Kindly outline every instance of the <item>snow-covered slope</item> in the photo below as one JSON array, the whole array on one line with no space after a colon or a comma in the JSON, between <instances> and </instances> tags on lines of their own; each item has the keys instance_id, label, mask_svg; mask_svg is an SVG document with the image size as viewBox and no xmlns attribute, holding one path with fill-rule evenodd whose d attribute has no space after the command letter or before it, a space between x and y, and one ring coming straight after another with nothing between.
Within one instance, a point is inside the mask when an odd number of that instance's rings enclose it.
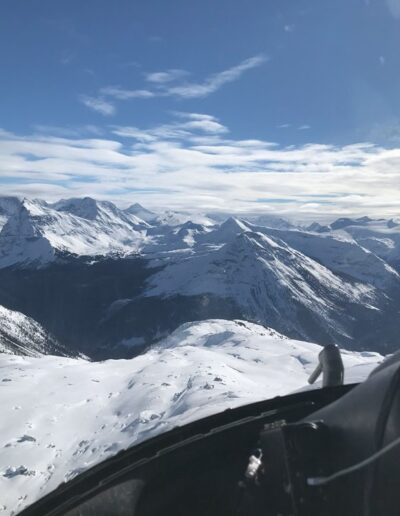
<instances>
[{"instance_id":1,"label":"snow-covered slope","mask_svg":"<svg viewBox=\"0 0 400 516\"><path fill-rule=\"evenodd\" d=\"M112 203L95 201L89 198L63 200L51 206L43 201L30 201L25 199L20 202L18 210L11 214L0 233L0 267L33 263L41 265L48 263L54 260L57 253L71 253L77 255L101 255L137 252L145 238L145 231L148 226L144 221L115 207Z\"/></svg>"},{"instance_id":2,"label":"snow-covered slope","mask_svg":"<svg viewBox=\"0 0 400 516\"><path fill-rule=\"evenodd\" d=\"M0 355L0 404L2 411L0 422L0 514L14 514L61 483L120 450L167 430L225 409L288 393L303 387L316 364L320 347L314 344L290 340L272 330L242 321L209 320L184 325L156 347L134 359L93 363L72 359L49 357L33 359ZM362 380L383 357L375 353L345 353L346 381Z\"/></svg>"},{"instance_id":3,"label":"snow-covered slope","mask_svg":"<svg viewBox=\"0 0 400 516\"><path fill-rule=\"evenodd\" d=\"M389 262L400 260L400 225L391 226L386 222L383 224L371 224L367 226L347 226L344 231L349 234L358 242L363 246Z\"/></svg>"},{"instance_id":4,"label":"snow-covered slope","mask_svg":"<svg viewBox=\"0 0 400 516\"><path fill-rule=\"evenodd\" d=\"M390 262L396 261L400 259L400 219L396 218L388 220L384 219L372 219L368 217L363 217L358 219L342 218L338 219L328 226L319 230L324 232L328 231L335 235L349 235L362 246L374 253L378 256Z\"/></svg>"},{"instance_id":5,"label":"snow-covered slope","mask_svg":"<svg viewBox=\"0 0 400 516\"><path fill-rule=\"evenodd\" d=\"M187 240L187 247L195 248L204 244L219 246L231 242L238 235L248 231L258 232L270 237L278 238L290 246L323 265L332 271L346 276L356 281L366 283L382 289L391 288L395 284L400 285L400 275L386 261L366 248L362 247L352 236L342 231L323 233L302 231L297 229L277 229L253 224L248 221L231 217L213 228L196 225L196 229ZM178 241L177 235L183 233L183 224L182 231L174 233L170 231L164 235L164 239L158 240L158 249L178 249L184 247L182 240ZM154 243L144 248L145 252L157 249Z\"/></svg>"},{"instance_id":6,"label":"snow-covered slope","mask_svg":"<svg viewBox=\"0 0 400 516\"><path fill-rule=\"evenodd\" d=\"M47 354L66 356L73 355L57 343L56 339L47 332L39 323L19 312L10 310L0 305L0 353L5 353L19 355L25 355L33 357L38 357L42 355Z\"/></svg>"},{"instance_id":7,"label":"snow-covered slope","mask_svg":"<svg viewBox=\"0 0 400 516\"><path fill-rule=\"evenodd\" d=\"M280 238L294 248L317 261L334 272L347 275L355 280L371 284L379 288L385 289L395 284L400 285L400 276L392 267L381 258L369 250L363 247L348 234L317 234L295 230L289 231L268 229L266 234ZM262 231L266 231L261 228L256 228Z\"/></svg>"},{"instance_id":8,"label":"snow-covered slope","mask_svg":"<svg viewBox=\"0 0 400 516\"><path fill-rule=\"evenodd\" d=\"M352 314L345 312L352 305L365 312L376 310L379 295L373 287L361 283L347 282L322 265L289 246L285 242L258 232L239 232L240 226L237 226L237 235L231 238L231 230L235 229L232 222L224 230L224 235L228 234L231 241L217 248L208 248L200 252L179 257L149 279L147 296L172 297L177 295L192 296L208 294L234 301L249 319L258 320L282 331L310 340L320 334L330 335L333 340L346 341L352 339L347 333L347 325Z\"/></svg>"}]
</instances>

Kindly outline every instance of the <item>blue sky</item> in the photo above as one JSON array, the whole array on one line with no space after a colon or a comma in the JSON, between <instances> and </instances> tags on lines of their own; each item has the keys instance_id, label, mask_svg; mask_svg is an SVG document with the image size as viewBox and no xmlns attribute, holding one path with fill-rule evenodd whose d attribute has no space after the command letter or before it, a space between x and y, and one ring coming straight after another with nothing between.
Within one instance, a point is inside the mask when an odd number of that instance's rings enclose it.
<instances>
[{"instance_id":1,"label":"blue sky","mask_svg":"<svg viewBox=\"0 0 400 516\"><path fill-rule=\"evenodd\" d=\"M322 206L328 213L372 211L395 216L400 210L393 191L398 185L396 150L400 140L400 0L273 1L209 0L83 1L3 0L0 15L0 122L2 128L0 178L2 193L54 198L82 194L111 199L124 204L138 200L148 205L167 204L175 208L222 209L234 205L238 211L260 210L316 214ZM348 204L337 204L344 197L349 198Z\"/></svg>"}]
</instances>

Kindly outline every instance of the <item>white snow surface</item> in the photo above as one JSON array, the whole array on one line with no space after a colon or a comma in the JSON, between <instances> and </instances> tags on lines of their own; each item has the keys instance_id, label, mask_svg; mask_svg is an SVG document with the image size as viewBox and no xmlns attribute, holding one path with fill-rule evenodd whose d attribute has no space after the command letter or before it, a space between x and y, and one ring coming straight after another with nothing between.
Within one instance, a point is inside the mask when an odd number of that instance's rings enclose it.
<instances>
[{"instance_id":1,"label":"white snow surface","mask_svg":"<svg viewBox=\"0 0 400 516\"><path fill-rule=\"evenodd\" d=\"M292 392L305 386L309 375L316 366L320 345L291 340L271 329L242 321L209 320L185 324L147 353L130 360L111 360L93 363L84 360L46 356L39 358L0 355L0 404L2 411L0 422L0 515L12 515L79 473L119 451L172 428L226 409ZM354 353L346 351L343 355L347 382L363 380L383 357L376 353Z\"/></svg>"}]
</instances>

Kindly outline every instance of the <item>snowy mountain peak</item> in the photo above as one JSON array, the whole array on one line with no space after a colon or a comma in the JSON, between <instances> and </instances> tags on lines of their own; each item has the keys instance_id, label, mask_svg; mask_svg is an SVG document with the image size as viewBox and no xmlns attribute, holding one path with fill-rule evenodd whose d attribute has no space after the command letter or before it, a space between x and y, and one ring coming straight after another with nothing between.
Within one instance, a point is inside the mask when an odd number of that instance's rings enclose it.
<instances>
[{"instance_id":1,"label":"snowy mountain peak","mask_svg":"<svg viewBox=\"0 0 400 516\"><path fill-rule=\"evenodd\" d=\"M251 230L250 225L237 218L233 217L229 217L228 219L223 222L220 226L213 230L209 232L206 238L207 242L216 244L220 244L229 242L233 239L238 235L244 232Z\"/></svg>"},{"instance_id":2,"label":"snowy mountain peak","mask_svg":"<svg viewBox=\"0 0 400 516\"><path fill-rule=\"evenodd\" d=\"M158 215L156 213L149 210L145 208L140 204L139 203L135 203L126 209L124 211L129 214L133 215L145 221L145 222L152 223L156 221Z\"/></svg>"},{"instance_id":3,"label":"snowy mountain peak","mask_svg":"<svg viewBox=\"0 0 400 516\"><path fill-rule=\"evenodd\" d=\"M346 217L340 218L334 221L330 226L331 229L336 230L342 229L348 227L346 226L351 226L355 225L362 226L367 224L373 221L374 220L366 216L355 219L347 218Z\"/></svg>"},{"instance_id":4,"label":"snowy mountain peak","mask_svg":"<svg viewBox=\"0 0 400 516\"><path fill-rule=\"evenodd\" d=\"M145 208L139 203L134 203L125 210L125 211L133 213L134 212L139 210L146 211L150 211Z\"/></svg>"},{"instance_id":5,"label":"snowy mountain peak","mask_svg":"<svg viewBox=\"0 0 400 516\"><path fill-rule=\"evenodd\" d=\"M174 227L182 225L190 219L192 222L200 224L206 226L214 226L214 221L204 215L186 212L182 212L167 210L158 215L154 223L167 226Z\"/></svg>"},{"instance_id":6,"label":"snowy mountain peak","mask_svg":"<svg viewBox=\"0 0 400 516\"><path fill-rule=\"evenodd\" d=\"M116 205L108 201L98 201L89 197L83 198L73 198L59 201L51 206L60 213L66 213L89 221L96 221L105 225L122 225L126 224L130 225L136 229L144 229L149 226L146 222L137 216L129 213L124 210L120 210Z\"/></svg>"},{"instance_id":7,"label":"snowy mountain peak","mask_svg":"<svg viewBox=\"0 0 400 516\"><path fill-rule=\"evenodd\" d=\"M329 232L330 231L330 227L325 225L321 225L321 224L317 222L314 222L307 227L306 226L306 231L314 232L319 233Z\"/></svg>"},{"instance_id":8,"label":"snowy mountain peak","mask_svg":"<svg viewBox=\"0 0 400 516\"><path fill-rule=\"evenodd\" d=\"M254 225L273 228L278 229L294 229L298 227L287 220L283 218L276 215L267 214L263 213L245 213L238 216L240 220L244 220ZM220 224L227 220L229 216L235 218L235 215L231 215L225 212L212 212L207 214L208 217L216 223Z\"/></svg>"},{"instance_id":9,"label":"snowy mountain peak","mask_svg":"<svg viewBox=\"0 0 400 516\"><path fill-rule=\"evenodd\" d=\"M353 282L348 283L328 269L287 244L278 238L254 231L243 231L227 241L226 245L210 248L207 252L181 257L150 278L146 296L169 297L179 295L189 296L208 295L231 300L244 311L250 320L261 321L283 332L309 339L323 334L326 342L329 334L331 339L348 339L346 325L351 323L338 307L352 303L357 309L372 310L375 302L375 293L373 287Z\"/></svg>"},{"instance_id":10,"label":"snowy mountain peak","mask_svg":"<svg viewBox=\"0 0 400 516\"><path fill-rule=\"evenodd\" d=\"M64 200L54 205L50 205L42 201L32 201L24 199L18 211L10 216L0 233L0 267L17 264L37 263L44 264L54 260L58 252L79 255L114 255L118 253L135 253L146 238L146 231L148 224L135 216L118 209L113 203L85 198Z\"/></svg>"},{"instance_id":11,"label":"snowy mountain peak","mask_svg":"<svg viewBox=\"0 0 400 516\"><path fill-rule=\"evenodd\" d=\"M3 238L8 237L8 238L12 237L35 238L43 236L39 229L35 224L30 208L35 206L32 202L25 202L20 203L19 209L14 212L10 217L2 229L0 236Z\"/></svg>"},{"instance_id":12,"label":"snowy mountain peak","mask_svg":"<svg viewBox=\"0 0 400 516\"><path fill-rule=\"evenodd\" d=\"M78 198L63 199L53 205L54 209L61 212L66 212L88 220L93 220L97 217L98 213L98 207L97 202L95 199L88 197Z\"/></svg>"},{"instance_id":13,"label":"snowy mountain peak","mask_svg":"<svg viewBox=\"0 0 400 516\"><path fill-rule=\"evenodd\" d=\"M392 228L399 227L400 225L400 217L398 218L394 218L390 219L387 223L387 227L390 229Z\"/></svg>"},{"instance_id":14,"label":"snowy mountain peak","mask_svg":"<svg viewBox=\"0 0 400 516\"><path fill-rule=\"evenodd\" d=\"M228 219L221 224L220 229L224 231L229 231L238 233L249 230L249 228L241 219L234 217L229 217Z\"/></svg>"},{"instance_id":15,"label":"snowy mountain peak","mask_svg":"<svg viewBox=\"0 0 400 516\"><path fill-rule=\"evenodd\" d=\"M53 205L39 200L4 198L0 204L9 214L0 233L0 269L11 266L34 269L56 262L68 272L71 262L82 264L84 279L88 273L84 266L106 259L116 275L126 266L121 263L124 257L135 258L141 256L134 265L147 267L146 273L139 273L131 292L124 292L123 299L139 294L134 302L136 314L145 307L149 297L160 297L149 302L155 305L165 303L159 317L161 328L174 328L165 320L177 318L182 322L180 307L167 317L170 296L176 296L178 304L187 305L182 296L192 296L185 317L196 317L196 310L208 317L244 317L267 324L292 335L328 342L332 340L343 345L360 340L358 330L366 339L378 322L385 327L386 342L391 341L398 323L394 321L400 295L400 227L396 220L374 220L367 217L350 219L343 218L336 221L337 230L316 225L306 230L300 228L280 229L255 224L236 217L230 217L218 225L194 214L170 212L149 224L134 214L145 208L137 203L127 210L120 209L112 203L87 197L82 199L65 199ZM6 304L13 294L9 292L0 303L25 311L25 305ZM197 296L214 296L204 306ZM148 329L152 322L144 317L143 328ZM147 343L153 339L153 330L149 330ZM120 339L131 337L125 329ZM99 344L93 340L90 345L95 347ZM37 317L34 311L26 314ZM3 271L7 280L8 271Z\"/></svg>"},{"instance_id":16,"label":"snowy mountain peak","mask_svg":"<svg viewBox=\"0 0 400 516\"><path fill-rule=\"evenodd\" d=\"M197 223L195 223L190 220L181 225L179 230L187 230L204 231L205 229L206 228L202 225Z\"/></svg>"},{"instance_id":17,"label":"snowy mountain peak","mask_svg":"<svg viewBox=\"0 0 400 516\"><path fill-rule=\"evenodd\" d=\"M32 214L29 208L36 208L32 202L27 206L25 202L20 205L20 209L10 217L0 232L0 267L12 266L17 264L21 265L34 264L40 266L53 260L55 255L52 247L49 241L44 235L37 220ZM33 212L37 213L38 210L34 209Z\"/></svg>"},{"instance_id":18,"label":"snowy mountain peak","mask_svg":"<svg viewBox=\"0 0 400 516\"><path fill-rule=\"evenodd\" d=\"M9 216L13 214L17 211L19 210L21 203L21 199L17 197L5 196L4 197L0 197L0 215Z\"/></svg>"}]
</instances>

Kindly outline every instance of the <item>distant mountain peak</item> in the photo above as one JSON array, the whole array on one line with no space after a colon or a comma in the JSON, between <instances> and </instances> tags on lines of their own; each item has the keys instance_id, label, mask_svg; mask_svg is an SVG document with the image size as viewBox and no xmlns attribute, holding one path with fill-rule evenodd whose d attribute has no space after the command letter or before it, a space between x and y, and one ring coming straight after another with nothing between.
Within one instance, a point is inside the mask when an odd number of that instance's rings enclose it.
<instances>
[{"instance_id":1,"label":"distant mountain peak","mask_svg":"<svg viewBox=\"0 0 400 516\"><path fill-rule=\"evenodd\" d=\"M58 255L67 253L75 256L128 254L136 253L140 245L146 238L147 223L135 216L126 213L116 207L113 203L106 201L97 201L89 197L81 198L64 199L54 204L49 204L44 201L24 199L20 202L18 209L8 217L0 232L0 267L21 264L46 264L53 261Z\"/></svg>"},{"instance_id":2,"label":"distant mountain peak","mask_svg":"<svg viewBox=\"0 0 400 516\"><path fill-rule=\"evenodd\" d=\"M396 218L394 218L390 219L387 223L387 227L390 229L400 226L400 217Z\"/></svg>"},{"instance_id":3,"label":"distant mountain peak","mask_svg":"<svg viewBox=\"0 0 400 516\"><path fill-rule=\"evenodd\" d=\"M339 218L332 223L330 224L330 228L334 230L336 230L343 229L349 226L357 225L359 226L366 225L374 220L367 216L362 216L364 217L354 218L343 217Z\"/></svg>"},{"instance_id":4,"label":"distant mountain peak","mask_svg":"<svg viewBox=\"0 0 400 516\"><path fill-rule=\"evenodd\" d=\"M158 215L156 213L149 210L144 207L140 204L139 203L135 203L124 210L125 212L129 214L134 215L143 220L146 222L150 223L155 221Z\"/></svg>"},{"instance_id":5,"label":"distant mountain peak","mask_svg":"<svg viewBox=\"0 0 400 516\"><path fill-rule=\"evenodd\" d=\"M3 237L12 237L35 238L43 236L40 230L35 224L30 208L35 205L31 202L24 201L20 203L18 208L10 217L2 229L0 235Z\"/></svg>"},{"instance_id":6,"label":"distant mountain peak","mask_svg":"<svg viewBox=\"0 0 400 516\"><path fill-rule=\"evenodd\" d=\"M249 230L249 226L243 221L240 219L233 216L231 216L220 225L220 229L223 230L231 231L239 233Z\"/></svg>"},{"instance_id":7,"label":"distant mountain peak","mask_svg":"<svg viewBox=\"0 0 400 516\"><path fill-rule=\"evenodd\" d=\"M4 197L0 197L0 215L3 215L8 216L13 214L20 209L22 198L14 196L2 196Z\"/></svg>"},{"instance_id":8,"label":"distant mountain peak","mask_svg":"<svg viewBox=\"0 0 400 516\"><path fill-rule=\"evenodd\" d=\"M307 227L306 226L306 231L314 232L319 233L325 233L330 231L330 227L325 225L323 225L317 222L314 222Z\"/></svg>"},{"instance_id":9,"label":"distant mountain peak","mask_svg":"<svg viewBox=\"0 0 400 516\"><path fill-rule=\"evenodd\" d=\"M126 209L126 211L131 212L135 211L136 210L142 210L151 213L150 211L145 208L139 203L135 203L130 206L130 207Z\"/></svg>"},{"instance_id":10,"label":"distant mountain peak","mask_svg":"<svg viewBox=\"0 0 400 516\"><path fill-rule=\"evenodd\" d=\"M53 208L61 212L67 212L85 219L89 220L93 220L97 217L98 213L98 205L96 200L92 198L88 197L78 198L63 199L53 205Z\"/></svg>"},{"instance_id":11,"label":"distant mountain peak","mask_svg":"<svg viewBox=\"0 0 400 516\"><path fill-rule=\"evenodd\" d=\"M204 226L200 225L202 224L195 223L190 220L180 226L180 230L193 230L202 231L204 230Z\"/></svg>"}]
</instances>

